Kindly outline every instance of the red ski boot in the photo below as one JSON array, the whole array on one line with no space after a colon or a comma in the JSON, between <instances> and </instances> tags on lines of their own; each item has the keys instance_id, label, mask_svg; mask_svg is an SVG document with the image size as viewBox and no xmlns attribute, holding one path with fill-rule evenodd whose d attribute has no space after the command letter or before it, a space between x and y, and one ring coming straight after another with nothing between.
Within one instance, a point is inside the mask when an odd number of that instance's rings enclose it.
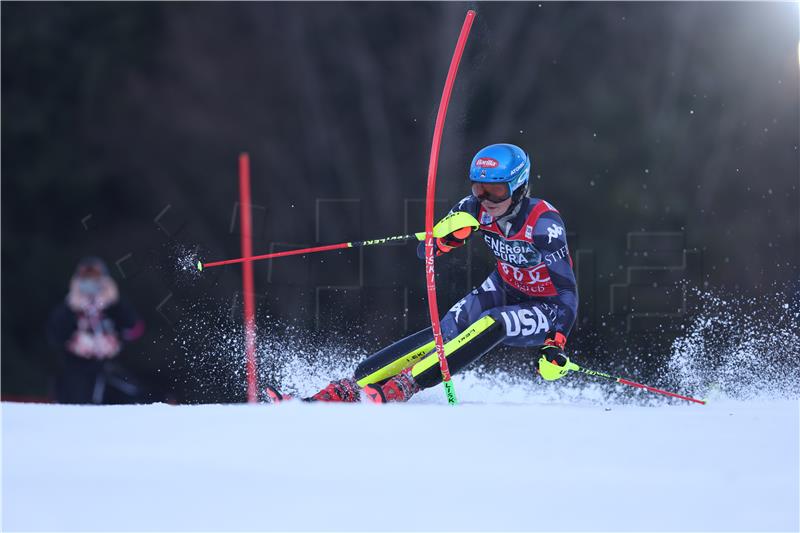
<instances>
[{"instance_id":1,"label":"red ski boot","mask_svg":"<svg viewBox=\"0 0 800 533\"><path fill-rule=\"evenodd\" d=\"M386 382L382 385L376 384L365 386L364 391L368 399L373 403L406 402L416 393L422 390L411 374L410 371L406 370Z\"/></svg>"},{"instance_id":2,"label":"red ski boot","mask_svg":"<svg viewBox=\"0 0 800 533\"><path fill-rule=\"evenodd\" d=\"M292 400L293 398L291 395L282 393L276 388L268 384L264 388L264 392L268 403L277 404L286 401Z\"/></svg>"},{"instance_id":3,"label":"red ski boot","mask_svg":"<svg viewBox=\"0 0 800 533\"><path fill-rule=\"evenodd\" d=\"M328 386L309 398L304 399L304 401L343 402L358 402L360 399L360 388L354 380L346 378L339 380L334 380Z\"/></svg>"}]
</instances>

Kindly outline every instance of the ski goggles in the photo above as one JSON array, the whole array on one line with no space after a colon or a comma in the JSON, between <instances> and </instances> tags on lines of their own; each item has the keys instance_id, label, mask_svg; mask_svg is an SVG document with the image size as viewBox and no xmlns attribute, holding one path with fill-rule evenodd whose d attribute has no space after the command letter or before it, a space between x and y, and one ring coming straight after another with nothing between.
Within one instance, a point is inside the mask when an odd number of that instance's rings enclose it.
<instances>
[{"instance_id":1,"label":"ski goggles","mask_svg":"<svg viewBox=\"0 0 800 533\"><path fill-rule=\"evenodd\" d=\"M472 193L479 201L487 201L493 203L500 203L510 198L511 194L510 188L508 183L494 183L472 182Z\"/></svg>"},{"instance_id":2,"label":"ski goggles","mask_svg":"<svg viewBox=\"0 0 800 533\"><path fill-rule=\"evenodd\" d=\"M91 278L82 278L77 280L78 288L80 292L84 294L93 296L98 294L102 291L103 287L102 283L99 279Z\"/></svg>"}]
</instances>

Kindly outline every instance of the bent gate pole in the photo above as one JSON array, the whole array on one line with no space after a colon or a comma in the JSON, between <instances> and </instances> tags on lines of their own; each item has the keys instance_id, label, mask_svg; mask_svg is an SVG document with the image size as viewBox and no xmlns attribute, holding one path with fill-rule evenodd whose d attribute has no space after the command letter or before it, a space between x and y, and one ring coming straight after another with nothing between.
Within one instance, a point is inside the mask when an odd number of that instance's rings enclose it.
<instances>
[{"instance_id":1,"label":"bent gate pole","mask_svg":"<svg viewBox=\"0 0 800 533\"><path fill-rule=\"evenodd\" d=\"M445 356L436 294L434 260L435 254L435 248L433 230L436 177L438 165L439 153L444 124L451 94L460 62L473 21L476 15L473 10L469 10L463 23L449 68L437 115L433 137L429 163L426 200L425 239L425 259L426 281L429 309L436 350L440 365L448 403L455 406L457 402L454 388L452 382L448 363Z\"/></svg>"}]
</instances>

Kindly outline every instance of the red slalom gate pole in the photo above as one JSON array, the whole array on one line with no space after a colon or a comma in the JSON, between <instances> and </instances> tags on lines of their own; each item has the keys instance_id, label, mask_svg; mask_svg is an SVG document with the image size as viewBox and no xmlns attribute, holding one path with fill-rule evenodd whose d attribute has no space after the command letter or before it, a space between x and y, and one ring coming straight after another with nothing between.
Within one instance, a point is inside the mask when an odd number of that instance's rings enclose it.
<instances>
[{"instance_id":1,"label":"red slalom gate pole","mask_svg":"<svg viewBox=\"0 0 800 533\"><path fill-rule=\"evenodd\" d=\"M436 291L434 262L435 252L433 232L435 188L439 154L444 124L451 94L460 62L472 24L476 14L473 10L469 10L463 23L449 68L437 115L433 137L428 173L426 200L425 243L426 259L426 278L429 309L436 350L439 361L447 398L449 404L456 405L457 400L443 346Z\"/></svg>"},{"instance_id":2,"label":"red slalom gate pole","mask_svg":"<svg viewBox=\"0 0 800 533\"><path fill-rule=\"evenodd\" d=\"M246 360L247 398L249 403L257 403L256 382L255 347L256 332L255 323L254 291L253 270L252 260L246 260L242 263L245 344ZM241 238L241 250L243 257L248 258L252 257L252 228L249 155L243 152L239 157L240 220Z\"/></svg>"}]
</instances>

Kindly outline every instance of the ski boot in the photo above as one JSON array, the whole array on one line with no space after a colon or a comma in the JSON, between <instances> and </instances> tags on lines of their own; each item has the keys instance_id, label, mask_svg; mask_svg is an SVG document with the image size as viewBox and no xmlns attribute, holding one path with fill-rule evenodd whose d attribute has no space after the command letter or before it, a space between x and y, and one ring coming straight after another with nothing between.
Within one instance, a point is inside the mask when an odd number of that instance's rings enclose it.
<instances>
[{"instance_id":1,"label":"ski boot","mask_svg":"<svg viewBox=\"0 0 800 533\"><path fill-rule=\"evenodd\" d=\"M355 380L347 378L332 381L328 386L309 398L305 398L304 401L315 402L313 401L332 402L344 402L351 403L360 401L360 389Z\"/></svg>"},{"instance_id":2,"label":"ski boot","mask_svg":"<svg viewBox=\"0 0 800 533\"><path fill-rule=\"evenodd\" d=\"M408 369L385 382L383 385L377 384L368 385L363 389L369 401L379 404L394 402L406 402L416 393L422 390Z\"/></svg>"},{"instance_id":3,"label":"ski boot","mask_svg":"<svg viewBox=\"0 0 800 533\"><path fill-rule=\"evenodd\" d=\"M265 385L264 390L268 403L275 404L295 399L294 397L288 394L282 393L276 388L270 385Z\"/></svg>"}]
</instances>

